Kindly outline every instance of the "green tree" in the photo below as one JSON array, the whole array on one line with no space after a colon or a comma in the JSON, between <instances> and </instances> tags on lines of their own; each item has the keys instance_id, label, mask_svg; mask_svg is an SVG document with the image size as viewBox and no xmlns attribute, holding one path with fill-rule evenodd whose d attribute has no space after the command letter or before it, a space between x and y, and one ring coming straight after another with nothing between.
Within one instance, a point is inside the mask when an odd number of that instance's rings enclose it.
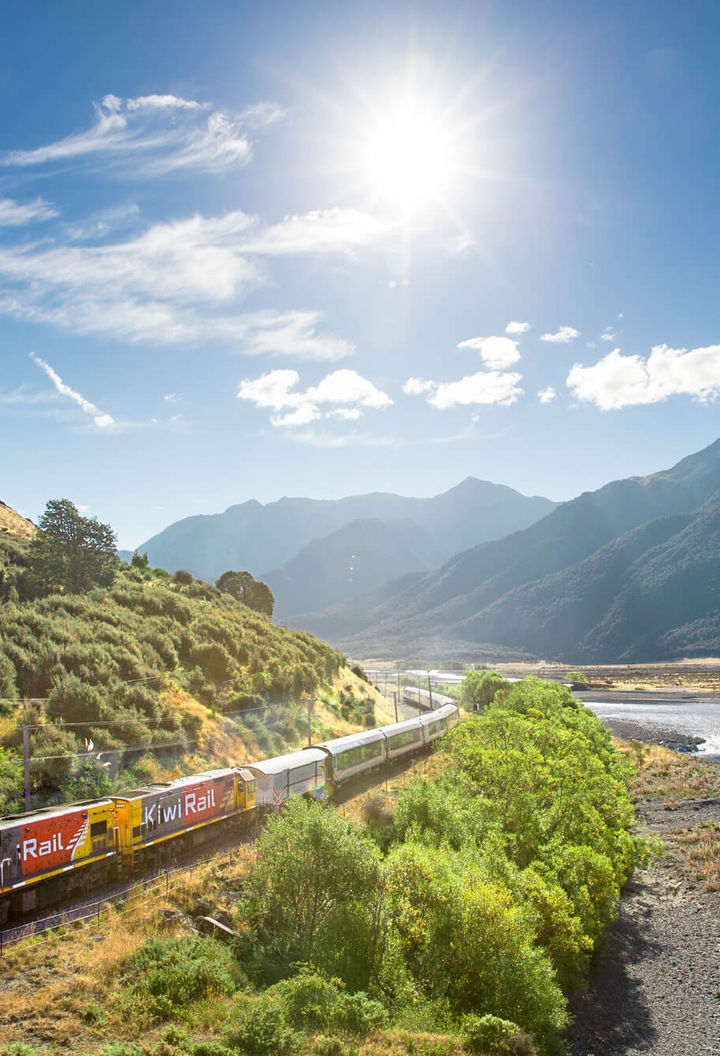
<instances>
[{"instance_id":1,"label":"green tree","mask_svg":"<svg viewBox=\"0 0 720 1056\"><path fill-rule=\"evenodd\" d=\"M472 671L467 674L460 686L460 698L466 707L473 710L482 710L493 701L498 690L508 687L509 683L496 672L484 671Z\"/></svg>"},{"instance_id":2,"label":"green tree","mask_svg":"<svg viewBox=\"0 0 720 1056\"><path fill-rule=\"evenodd\" d=\"M0 748L0 816L16 811L21 810L23 779L21 762L14 752Z\"/></svg>"},{"instance_id":3,"label":"green tree","mask_svg":"<svg viewBox=\"0 0 720 1056\"><path fill-rule=\"evenodd\" d=\"M146 553L141 554L136 550L133 554L130 562L132 567L137 568L147 568L149 564L148 554Z\"/></svg>"},{"instance_id":4,"label":"green tree","mask_svg":"<svg viewBox=\"0 0 720 1056\"><path fill-rule=\"evenodd\" d=\"M261 581L256 580L248 571L225 571L216 582L217 588L224 592L228 593L253 610L272 616L275 601L273 593L267 585Z\"/></svg>"},{"instance_id":5,"label":"green tree","mask_svg":"<svg viewBox=\"0 0 720 1056\"><path fill-rule=\"evenodd\" d=\"M380 852L368 836L336 812L298 797L289 802L283 812L271 821L257 842L258 858L247 884L248 897L243 907L252 932L253 949L265 953L267 974L284 973L292 962L308 962L339 976L353 989L367 986L377 954L380 933L381 877Z\"/></svg>"},{"instance_id":6,"label":"green tree","mask_svg":"<svg viewBox=\"0 0 720 1056\"><path fill-rule=\"evenodd\" d=\"M82 517L70 499L49 500L39 523L40 530L30 546L30 556L32 568L45 590L69 593L83 593L97 586L111 586L119 564L116 552L116 537L111 527L95 519Z\"/></svg>"}]
</instances>

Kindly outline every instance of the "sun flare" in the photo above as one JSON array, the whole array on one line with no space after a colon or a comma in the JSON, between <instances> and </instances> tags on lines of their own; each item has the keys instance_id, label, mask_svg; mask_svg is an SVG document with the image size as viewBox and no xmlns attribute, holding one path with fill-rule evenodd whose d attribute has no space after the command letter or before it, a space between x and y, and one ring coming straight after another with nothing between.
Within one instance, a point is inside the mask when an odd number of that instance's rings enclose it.
<instances>
[{"instance_id":1,"label":"sun flare","mask_svg":"<svg viewBox=\"0 0 720 1056\"><path fill-rule=\"evenodd\" d=\"M460 133L430 105L417 98L402 99L376 114L359 140L358 169L370 195L381 204L408 214L446 202L453 194L461 168Z\"/></svg>"}]
</instances>

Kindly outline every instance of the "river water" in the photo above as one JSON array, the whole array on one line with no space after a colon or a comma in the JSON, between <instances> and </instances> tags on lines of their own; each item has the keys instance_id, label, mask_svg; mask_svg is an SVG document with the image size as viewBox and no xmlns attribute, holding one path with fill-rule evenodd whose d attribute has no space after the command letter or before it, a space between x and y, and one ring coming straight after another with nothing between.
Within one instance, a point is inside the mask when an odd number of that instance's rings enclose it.
<instances>
[{"instance_id":1,"label":"river water","mask_svg":"<svg viewBox=\"0 0 720 1056\"><path fill-rule=\"evenodd\" d=\"M628 702L596 702L589 700L582 701L601 718L614 718L675 730L682 734L704 738L696 753L701 758L720 760L720 699L713 701L648 700Z\"/></svg>"}]
</instances>

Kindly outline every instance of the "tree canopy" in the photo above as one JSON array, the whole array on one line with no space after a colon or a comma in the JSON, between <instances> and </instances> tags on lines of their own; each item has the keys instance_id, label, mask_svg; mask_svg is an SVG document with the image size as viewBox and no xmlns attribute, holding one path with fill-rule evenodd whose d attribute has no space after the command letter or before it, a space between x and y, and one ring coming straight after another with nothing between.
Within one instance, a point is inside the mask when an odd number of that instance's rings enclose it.
<instances>
[{"instance_id":1,"label":"tree canopy","mask_svg":"<svg viewBox=\"0 0 720 1056\"><path fill-rule=\"evenodd\" d=\"M45 590L56 590L68 593L83 593L97 586L111 586L118 566L116 551L116 536L111 527L93 518L84 518L69 499L56 499L48 502L39 523L40 531L30 546L30 559L33 572Z\"/></svg>"},{"instance_id":2,"label":"tree canopy","mask_svg":"<svg viewBox=\"0 0 720 1056\"><path fill-rule=\"evenodd\" d=\"M495 672L485 671L471 671L465 677L460 687L460 696L464 706L480 711L492 703L498 690L509 686L508 682Z\"/></svg>"},{"instance_id":3,"label":"tree canopy","mask_svg":"<svg viewBox=\"0 0 720 1056\"><path fill-rule=\"evenodd\" d=\"M271 590L264 582L257 580L247 571L229 571L223 573L216 582L217 589L230 594L248 607L258 612L271 616L273 612L275 599Z\"/></svg>"}]
</instances>

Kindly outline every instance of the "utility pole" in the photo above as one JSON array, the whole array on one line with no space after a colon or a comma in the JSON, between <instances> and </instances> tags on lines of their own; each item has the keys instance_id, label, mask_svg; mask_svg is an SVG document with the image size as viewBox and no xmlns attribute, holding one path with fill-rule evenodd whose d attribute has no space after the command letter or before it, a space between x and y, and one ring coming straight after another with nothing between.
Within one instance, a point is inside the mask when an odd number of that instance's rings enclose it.
<instances>
[{"instance_id":1,"label":"utility pole","mask_svg":"<svg viewBox=\"0 0 720 1056\"><path fill-rule=\"evenodd\" d=\"M431 679L430 672L428 669L427 673L429 696L429 710L431 711L433 710L432 691L432 684Z\"/></svg>"},{"instance_id":2,"label":"utility pole","mask_svg":"<svg viewBox=\"0 0 720 1056\"><path fill-rule=\"evenodd\" d=\"M394 690L393 694L394 698L394 702L395 718L396 723L399 721L398 716L398 692Z\"/></svg>"},{"instance_id":3,"label":"utility pole","mask_svg":"<svg viewBox=\"0 0 720 1056\"><path fill-rule=\"evenodd\" d=\"M23 749L24 771L24 803L26 812L30 810L30 757L29 734L29 725L23 725Z\"/></svg>"},{"instance_id":4,"label":"utility pole","mask_svg":"<svg viewBox=\"0 0 720 1056\"><path fill-rule=\"evenodd\" d=\"M312 743L312 710L313 698L310 696L307 697L307 740L308 748Z\"/></svg>"}]
</instances>

